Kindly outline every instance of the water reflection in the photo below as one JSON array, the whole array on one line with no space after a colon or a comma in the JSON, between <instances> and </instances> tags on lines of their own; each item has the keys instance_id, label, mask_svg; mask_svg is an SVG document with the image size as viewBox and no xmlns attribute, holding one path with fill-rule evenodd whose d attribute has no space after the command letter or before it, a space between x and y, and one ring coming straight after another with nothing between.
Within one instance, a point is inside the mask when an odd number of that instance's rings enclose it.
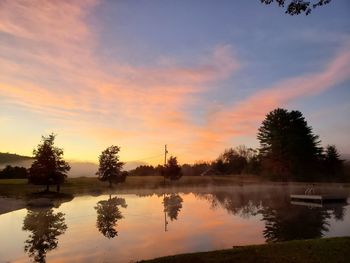
<instances>
[{"instance_id":1,"label":"water reflection","mask_svg":"<svg viewBox=\"0 0 350 263\"><path fill-rule=\"evenodd\" d=\"M124 198L114 197L112 198L109 194L109 199L100 201L96 204L95 208L97 212L97 220L96 225L98 229L103 235L109 239L114 237L118 235L118 233L116 229L117 221L123 218L122 214L118 207L119 206L126 208L127 206L126 202Z\"/></svg>"},{"instance_id":2,"label":"water reflection","mask_svg":"<svg viewBox=\"0 0 350 263\"><path fill-rule=\"evenodd\" d=\"M11 242L3 242L0 246L0 261L9 262L27 262L29 254L32 261L40 262L48 261L63 262L114 262L117 257L120 262L135 261L173 254L231 248L233 246L256 244L286 240L350 235L350 206L341 204L317 206L312 205L291 204L289 194L298 192L302 187L297 186L253 185L236 186L184 188L174 187L123 191L118 188L118 195L90 196L80 196L56 209L27 210L23 209L0 215L0 233L4 236L11 236ZM169 231L164 233L163 225L167 219ZM334 192L343 191L339 187L330 189ZM345 188L343 193L349 193L350 188ZM27 237L21 229L28 231ZM120 218L125 217L121 226ZM35 205L40 202L30 202Z\"/></svg>"},{"instance_id":3,"label":"water reflection","mask_svg":"<svg viewBox=\"0 0 350 263\"><path fill-rule=\"evenodd\" d=\"M294 206L287 203L281 203L276 206L264 207L262 210L263 219L265 222L265 229L263 230L263 234L267 242L272 242L292 240L300 239L319 238L323 236L329 229L328 219L331 219L331 214L326 210L322 208L317 208Z\"/></svg>"},{"instance_id":4,"label":"water reflection","mask_svg":"<svg viewBox=\"0 0 350 263\"><path fill-rule=\"evenodd\" d=\"M165 195L163 199L164 209L164 213L165 211L168 217L169 217L171 221L176 220L177 220L178 215L182 207L183 200L179 194L175 194L173 193L167 196Z\"/></svg>"},{"instance_id":5,"label":"water reflection","mask_svg":"<svg viewBox=\"0 0 350 263\"><path fill-rule=\"evenodd\" d=\"M171 221L176 220L177 220L178 216L179 213L182 207L183 200L181 196L178 194L173 193L169 194L164 193L163 196L163 200L162 202L164 207L163 212L164 210L164 229L166 233L168 230L168 225L169 223L167 218L170 218Z\"/></svg>"},{"instance_id":6,"label":"water reflection","mask_svg":"<svg viewBox=\"0 0 350 263\"><path fill-rule=\"evenodd\" d=\"M51 207L46 209L34 210L29 210L24 220L22 229L26 231L30 231L29 237L25 242L24 250L28 253L29 257L33 259L36 262L46 262L46 253L51 250L57 248L58 244L58 236L64 234L68 226L65 223L65 219L64 214L60 212L55 213Z\"/></svg>"},{"instance_id":7,"label":"water reflection","mask_svg":"<svg viewBox=\"0 0 350 263\"><path fill-rule=\"evenodd\" d=\"M211 205L211 209L224 208L228 213L239 216L243 218L248 218L252 216L262 216L262 221L266 224L262 234L267 242L272 242L302 239L319 238L324 236L329 230L329 221L332 216L337 220L342 221L345 213L345 204L321 205L317 206L313 205L306 206L294 205L290 203L289 192L283 193L274 191L261 193L257 191L246 193L242 189L238 191L226 192L227 191L214 192L211 194L197 194L199 198L207 200Z\"/></svg>"}]
</instances>

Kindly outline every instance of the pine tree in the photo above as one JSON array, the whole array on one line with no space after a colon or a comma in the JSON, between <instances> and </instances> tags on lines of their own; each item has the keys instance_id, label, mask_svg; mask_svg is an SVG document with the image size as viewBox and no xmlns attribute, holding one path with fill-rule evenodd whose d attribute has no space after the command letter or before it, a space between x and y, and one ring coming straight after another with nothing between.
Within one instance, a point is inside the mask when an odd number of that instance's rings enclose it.
<instances>
[{"instance_id":1,"label":"pine tree","mask_svg":"<svg viewBox=\"0 0 350 263\"><path fill-rule=\"evenodd\" d=\"M312 128L308 124L300 111L288 111L285 109L278 108L268 113L260 128L259 128L257 137L260 142L260 151L262 158L263 169L271 174L282 176L282 180L290 179L291 176L300 176L304 174L308 174L320 155L322 150L319 146L320 142L317 135L313 135Z\"/></svg>"}]
</instances>

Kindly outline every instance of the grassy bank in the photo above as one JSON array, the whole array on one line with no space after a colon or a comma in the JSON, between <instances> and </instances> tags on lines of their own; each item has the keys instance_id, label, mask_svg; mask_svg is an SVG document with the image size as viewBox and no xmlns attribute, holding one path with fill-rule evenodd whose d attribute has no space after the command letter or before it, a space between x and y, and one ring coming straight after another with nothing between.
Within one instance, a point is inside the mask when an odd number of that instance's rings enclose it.
<instances>
[{"instance_id":1,"label":"grassy bank","mask_svg":"<svg viewBox=\"0 0 350 263\"><path fill-rule=\"evenodd\" d=\"M69 194L78 195L88 194L97 195L110 192L110 191L122 193L126 193L129 191L137 192L139 190L153 192L158 189L169 188L182 188L221 186L257 184L283 185L286 183L270 182L262 179L257 176L248 176L207 176L203 177L197 176L189 176L183 177L178 181L171 182L167 181L164 183L163 177L159 176L132 176L128 177L125 183L114 186L112 190L108 188L108 183L99 181L97 178L70 178L61 186L61 192ZM0 196L20 198L24 197L36 192L43 191L46 186L29 185L25 179L0 179ZM333 185L341 185L348 188L350 184L331 184L319 183L320 186L324 185L330 187ZM299 185L304 187L307 183L290 183L294 185ZM55 186L51 186L51 190L55 191Z\"/></svg>"},{"instance_id":2,"label":"grassy bank","mask_svg":"<svg viewBox=\"0 0 350 263\"><path fill-rule=\"evenodd\" d=\"M231 184L252 183L261 183L263 181L257 177L251 176L247 176L243 178L240 176L224 176L208 177L188 176L182 178L178 181L172 182L166 181L165 187L192 187L215 186L226 186ZM87 178L83 177L81 178L69 178L66 183L63 184L61 188L61 192L72 194L98 194L109 191L108 183L99 181L97 178ZM22 197L31 193L41 191L45 189L45 186L32 185L28 184L26 179L0 179L0 196L15 197ZM164 179L160 176L129 176L123 184L120 184L113 187L113 190L118 191L131 190L148 189L152 190L162 188L164 187ZM55 186L51 186L51 190L55 190Z\"/></svg>"},{"instance_id":3,"label":"grassy bank","mask_svg":"<svg viewBox=\"0 0 350 263\"><path fill-rule=\"evenodd\" d=\"M317 263L336 263L349 262L350 256L350 237L343 237L339 238L334 238L294 241L279 243L238 247L232 249L198 253L184 254L159 258L140 262L159 263L169 263L182 262L180 263L207 262L235 262L256 263L258 262L281 263L279 262L288 263L296 262L301 263Z\"/></svg>"}]
</instances>

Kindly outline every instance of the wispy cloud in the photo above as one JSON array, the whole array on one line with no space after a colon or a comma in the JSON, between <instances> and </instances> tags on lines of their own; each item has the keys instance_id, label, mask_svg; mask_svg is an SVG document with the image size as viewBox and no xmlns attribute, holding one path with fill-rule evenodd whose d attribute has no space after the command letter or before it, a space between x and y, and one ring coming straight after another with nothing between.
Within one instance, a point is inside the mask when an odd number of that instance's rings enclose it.
<instances>
[{"instance_id":1,"label":"wispy cloud","mask_svg":"<svg viewBox=\"0 0 350 263\"><path fill-rule=\"evenodd\" d=\"M255 136L258 127L266 114L267 113L277 107L285 107L291 102L297 99L319 94L345 81L350 79L350 52L349 44L346 44L340 52L320 71L290 78L281 81L271 86L256 92L245 99L233 105L225 107L214 112L209 113L207 117L208 121L200 133L201 137L195 142L196 148L211 149L223 148L229 144L229 140L237 136L248 135Z\"/></svg>"}]
</instances>

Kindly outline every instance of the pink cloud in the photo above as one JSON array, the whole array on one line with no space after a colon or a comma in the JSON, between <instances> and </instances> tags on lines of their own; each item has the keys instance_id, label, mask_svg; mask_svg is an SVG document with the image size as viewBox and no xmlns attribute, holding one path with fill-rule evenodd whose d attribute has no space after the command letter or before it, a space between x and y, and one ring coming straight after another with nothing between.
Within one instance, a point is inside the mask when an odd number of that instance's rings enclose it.
<instances>
[{"instance_id":1,"label":"pink cloud","mask_svg":"<svg viewBox=\"0 0 350 263\"><path fill-rule=\"evenodd\" d=\"M0 31L7 33L16 37L22 38L37 42L47 42L58 46L69 44L72 42L80 42L84 39L88 39L90 33L83 20L89 9L96 4L96 0L84 0L70 1L66 0L58 1L36 0L31 1L19 0L14 1L2 1L0 4L0 14L1 20L0 27Z\"/></svg>"}]
</instances>

